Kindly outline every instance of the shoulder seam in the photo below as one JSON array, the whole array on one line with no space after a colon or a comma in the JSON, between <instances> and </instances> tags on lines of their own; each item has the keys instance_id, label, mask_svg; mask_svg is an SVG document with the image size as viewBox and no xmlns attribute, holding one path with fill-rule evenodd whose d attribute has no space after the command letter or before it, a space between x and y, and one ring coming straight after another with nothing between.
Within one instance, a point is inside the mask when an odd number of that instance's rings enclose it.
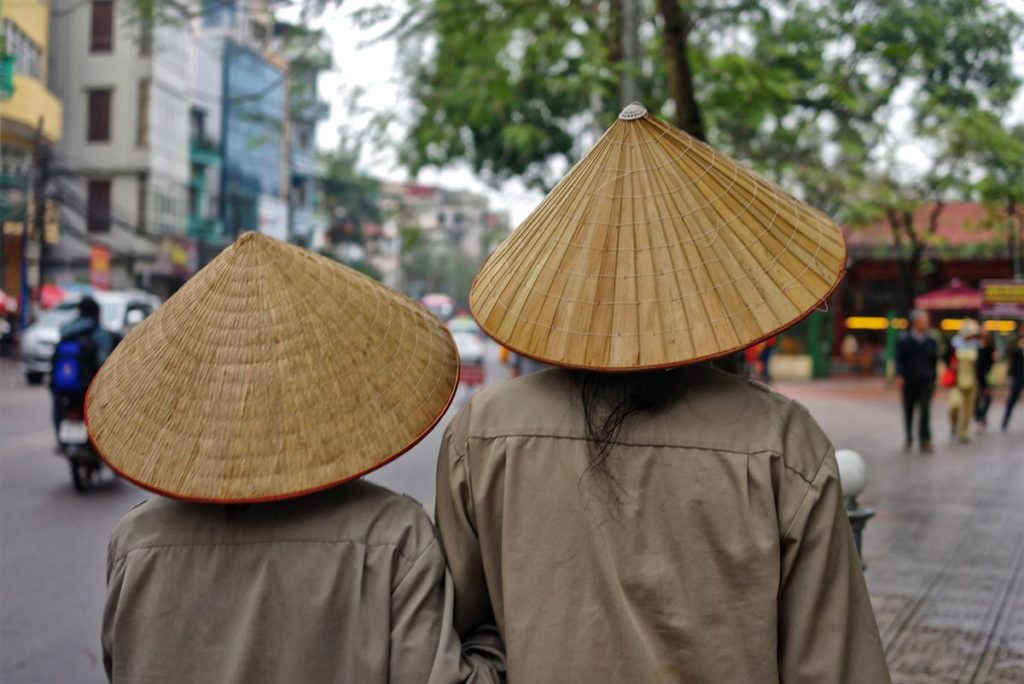
<instances>
[{"instance_id":1,"label":"shoulder seam","mask_svg":"<svg viewBox=\"0 0 1024 684\"><path fill-rule=\"evenodd\" d=\"M711 447L702 445L669 443L643 442L634 442L619 440L615 440L610 443L616 446L635 447L663 448L699 449L741 454L771 453L778 454L778 450L770 449L759 449L755 450L733 449L726 447ZM489 435L469 435L467 439L484 440L504 439L518 437L531 437L547 439L578 441L587 441L587 437L576 435L558 435L554 433L525 432L513 432Z\"/></svg>"},{"instance_id":2,"label":"shoulder seam","mask_svg":"<svg viewBox=\"0 0 1024 684\"><path fill-rule=\"evenodd\" d=\"M823 456L820 462L813 478L809 481L801 475L801 477L808 486L791 520L786 526L785 530L780 538L783 539L788 536L793 526L800 515L810 495L814 488L814 482L818 477L827 459L829 452L833 450L831 446Z\"/></svg>"},{"instance_id":3,"label":"shoulder seam","mask_svg":"<svg viewBox=\"0 0 1024 684\"><path fill-rule=\"evenodd\" d=\"M406 560L412 559L397 548L400 546L397 542L388 542L372 543L353 540L324 540L302 539L269 539L261 541L233 542L193 542L150 544L136 546L115 557L115 563L125 559L129 555L137 551L171 548L190 548L226 546L230 547L247 546L258 546L272 544L316 544L331 545L350 544L373 548L382 547L392 547L396 549L399 556Z\"/></svg>"},{"instance_id":4,"label":"shoulder seam","mask_svg":"<svg viewBox=\"0 0 1024 684\"><path fill-rule=\"evenodd\" d=\"M436 535L420 552L411 562L402 577L391 591L392 596L403 587L402 586L413 570L426 553L438 544L438 541ZM400 553L398 554L405 558L409 558Z\"/></svg>"}]
</instances>

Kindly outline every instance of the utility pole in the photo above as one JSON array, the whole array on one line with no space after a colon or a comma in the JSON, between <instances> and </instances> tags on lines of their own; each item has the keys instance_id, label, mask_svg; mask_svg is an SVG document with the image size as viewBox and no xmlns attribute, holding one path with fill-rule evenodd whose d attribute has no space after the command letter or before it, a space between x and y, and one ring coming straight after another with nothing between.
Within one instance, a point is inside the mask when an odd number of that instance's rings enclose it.
<instances>
[{"instance_id":1,"label":"utility pole","mask_svg":"<svg viewBox=\"0 0 1024 684\"><path fill-rule=\"evenodd\" d=\"M640 69L638 25L638 13L637 0L621 0L622 23L622 73L620 83L620 108L640 99L640 94L636 76Z\"/></svg>"},{"instance_id":2,"label":"utility pole","mask_svg":"<svg viewBox=\"0 0 1024 684\"><path fill-rule=\"evenodd\" d=\"M28 258L27 254L30 237L30 218L28 210L29 202L30 178L26 176L24 180L24 209L22 219L23 224L19 271L20 275L19 284L20 289L19 298L19 329L23 330L28 327L31 322L31 293L28 276Z\"/></svg>"},{"instance_id":3,"label":"utility pole","mask_svg":"<svg viewBox=\"0 0 1024 684\"><path fill-rule=\"evenodd\" d=\"M46 255L46 236L47 192L51 176L50 164L51 160L50 151L42 135L41 122L36 134L34 148L35 182L33 193L34 197L34 228L37 235L38 243L37 298L41 298L41 289L44 283Z\"/></svg>"}]
</instances>

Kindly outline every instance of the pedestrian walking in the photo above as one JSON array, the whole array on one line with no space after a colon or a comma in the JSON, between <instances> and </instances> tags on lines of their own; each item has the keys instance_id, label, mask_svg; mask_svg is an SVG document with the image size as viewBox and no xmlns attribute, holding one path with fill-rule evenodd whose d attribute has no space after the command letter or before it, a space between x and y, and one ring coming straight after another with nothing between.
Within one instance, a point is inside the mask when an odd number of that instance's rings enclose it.
<instances>
[{"instance_id":1,"label":"pedestrian walking","mask_svg":"<svg viewBox=\"0 0 1024 684\"><path fill-rule=\"evenodd\" d=\"M756 344L802 319L836 288L847 262L841 233L827 217L633 104L483 266L470 293L471 309L482 328L501 343L557 367L482 390L455 416L443 438L438 466L436 519L456 588L455 624L462 634L495 620L506 647L509 682L727 682L800 684L890 682L885 659L843 502L833 447L805 409L760 385L715 369L707 361Z\"/></svg>"},{"instance_id":2,"label":"pedestrian walking","mask_svg":"<svg viewBox=\"0 0 1024 684\"><path fill-rule=\"evenodd\" d=\"M975 419L979 432L987 427L987 415L992 402L992 390L989 380L989 375L992 370L996 357L991 333L983 327L979 331L978 344L978 357L976 365L976 373L978 389L975 412Z\"/></svg>"},{"instance_id":3,"label":"pedestrian walking","mask_svg":"<svg viewBox=\"0 0 1024 684\"><path fill-rule=\"evenodd\" d=\"M964 445L970 441L970 428L978 395L978 384L977 369L979 354L978 336L980 328L976 320L964 319L958 332L951 341L946 356L947 365L954 372L955 380L948 397L948 410L952 437Z\"/></svg>"},{"instance_id":4,"label":"pedestrian walking","mask_svg":"<svg viewBox=\"0 0 1024 684\"><path fill-rule=\"evenodd\" d=\"M1008 428L1013 410L1021 395L1024 384L1024 332L1018 331L1015 343L1010 346L1008 354L1008 367L1009 393L1001 425L1001 429L1005 432Z\"/></svg>"},{"instance_id":5,"label":"pedestrian walking","mask_svg":"<svg viewBox=\"0 0 1024 684\"><path fill-rule=\"evenodd\" d=\"M896 351L896 383L902 397L905 441L904 450L909 453L913 448L914 436L913 424L915 411L918 415L918 443L921 451L927 453L933 450L930 420L930 409L936 383L938 354L937 341L931 336L931 322L928 312L918 309L910 313L910 330L898 341Z\"/></svg>"},{"instance_id":6,"label":"pedestrian walking","mask_svg":"<svg viewBox=\"0 0 1024 684\"><path fill-rule=\"evenodd\" d=\"M445 412L456 391L459 358L446 326L416 303L333 261L264 236L248 233L239 238L127 337L99 373L90 390L87 407L91 437L107 462L125 478L160 495L135 508L117 525L109 545L102 641L107 676L113 683L394 682L502 681L503 657L495 628L481 623L460 642L450 622L454 596L441 549L426 513L412 500L356 479L403 453L423 437Z\"/></svg>"}]
</instances>

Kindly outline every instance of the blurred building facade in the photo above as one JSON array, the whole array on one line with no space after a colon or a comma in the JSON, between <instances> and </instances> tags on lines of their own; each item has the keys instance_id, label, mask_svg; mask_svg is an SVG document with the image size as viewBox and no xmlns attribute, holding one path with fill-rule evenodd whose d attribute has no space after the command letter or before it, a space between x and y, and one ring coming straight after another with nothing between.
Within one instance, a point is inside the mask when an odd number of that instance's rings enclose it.
<instances>
[{"instance_id":1,"label":"blurred building facade","mask_svg":"<svg viewBox=\"0 0 1024 684\"><path fill-rule=\"evenodd\" d=\"M328 220L322 210L320 177L321 171L317 161L316 132L317 125L329 117L329 105L320 99L317 81L320 74L331 67L332 59L322 33L294 24L278 22L274 26L275 49L287 61L289 69L288 94L288 232L290 241L309 247L322 243Z\"/></svg>"},{"instance_id":2,"label":"blurred building facade","mask_svg":"<svg viewBox=\"0 0 1024 684\"><path fill-rule=\"evenodd\" d=\"M55 192L61 206L61 240L52 253L53 280L88 280L97 246L107 250L109 269L107 285L114 288L151 285L152 280L165 277L165 239L184 238L188 211L189 153L189 103L193 77L192 65L195 45L191 32L181 23L133 21L125 12L119 11L112 0L59 0L53 5L61 20L52 22L51 41L61 48L50 53L51 84L65 106L66 133L54 150Z\"/></svg>"},{"instance_id":3,"label":"blurred building facade","mask_svg":"<svg viewBox=\"0 0 1024 684\"><path fill-rule=\"evenodd\" d=\"M0 253L0 289L13 296L27 289L38 276L40 241L31 226L34 218L33 186L36 180L35 172L36 158L43 147L59 142L63 134L63 105L49 87L50 3L43 0L23 0L17 3L5 2L0 5L3 33L3 45L0 49L0 223L2 227L2 249ZM42 235L44 241L55 242L58 234L50 229Z\"/></svg>"},{"instance_id":4,"label":"blurred building facade","mask_svg":"<svg viewBox=\"0 0 1024 684\"><path fill-rule=\"evenodd\" d=\"M478 266L510 232L508 213L492 211L487 196L463 190L455 190L416 183L380 182L379 195L382 223L364 227L366 257L380 274L386 285L419 296L425 293L418 291L430 285L417 283L413 251L419 251L444 256L459 255L465 263Z\"/></svg>"},{"instance_id":5,"label":"blurred building facade","mask_svg":"<svg viewBox=\"0 0 1024 684\"><path fill-rule=\"evenodd\" d=\"M899 236L903 249L894 240L892 226L886 221L865 225L843 227L848 249L848 268L844 280L822 308L780 336L780 352L811 356L814 376L821 376L839 371L860 374L879 374L887 371L892 352L893 326L904 327L913 302L909 289L918 295L945 287L954 281L975 290L983 280L1013 279L1014 275L1013 255L1024 239L1021 233L1024 216L1012 217L974 202L951 202L939 207L931 203L924 203L911 213L911 218L925 244L920 269L912 284L906 283L906 236ZM933 324L948 334L955 321L965 316L979 317L979 310L933 311ZM852 358L845 358L842 347L848 336L847 347L858 350ZM1010 323L1003 320L996 328L1009 327ZM841 358L842 362L837 366L833 361Z\"/></svg>"},{"instance_id":6,"label":"blurred building facade","mask_svg":"<svg viewBox=\"0 0 1024 684\"><path fill-rule=\"evenodd\" d=\"M194 23L197 40L195 92L191 112L192 198L190 236L218 248L246 230L261 230L280 239L287 238L287 209L285 203L287 187L286 93L287 64L270 50L274 22L268 4L260 0L248 1L217 0L203 4L201 16Z\"/></svg>"}]
</instances>

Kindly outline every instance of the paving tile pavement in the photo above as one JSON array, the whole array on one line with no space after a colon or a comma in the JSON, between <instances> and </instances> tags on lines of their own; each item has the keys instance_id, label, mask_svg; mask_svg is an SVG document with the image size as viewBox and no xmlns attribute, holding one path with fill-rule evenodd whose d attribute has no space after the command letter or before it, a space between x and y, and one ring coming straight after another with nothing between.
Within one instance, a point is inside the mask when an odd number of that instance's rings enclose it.
<instances>
[{"instance_id":1,"label":"paving tile pavement","mask_svg":"<svg viewBox=\"0 0 1024 684\"><path fill-rule=\"evenodd\" d=\"M1019 408L1007 433L989 428L965 446L950 440L945 394L938 394L932 408L932 433L936 437L933 455L902 452L902 419L896 393L879 380L851 381L840 380L778 386L777 390L805 404L838 448L851 448L863 454L868 464L868 485L860 503L874 507L878 513L865 529L864 546L867 579L895 684L1000 684L1024 682L1024 410ZM1005 399L998 393L988 419L998 426Z\"/></svg>"}]
</instances>

